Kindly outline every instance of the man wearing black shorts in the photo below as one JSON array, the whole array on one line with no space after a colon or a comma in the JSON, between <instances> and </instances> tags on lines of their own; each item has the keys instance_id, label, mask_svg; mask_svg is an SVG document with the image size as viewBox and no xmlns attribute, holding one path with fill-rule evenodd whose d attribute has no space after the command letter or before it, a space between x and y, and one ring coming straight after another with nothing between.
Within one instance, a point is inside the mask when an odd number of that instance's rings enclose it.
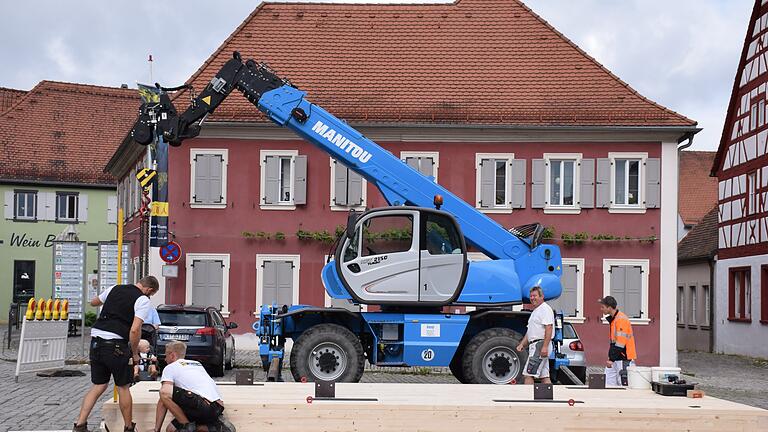
<instances>
[{"instance_id":1,"label":"man wearing black shorts","mask_svg":"<svg viewBox=\"0 0 768 432\"><path fill-rule=\"evenodd\" d=\"M160 432L167 412L170 411L174 418L167 428L165 432L235 432L235 427L223 417L224 406L215 383L199 362L185 359L187 345L179 341L173 341L165 346L165 358L167 365L162 371L160 397L157 405L156 412L155 432Z\"/></svg>"},{"instance_id":2,"label":"man wearing black shorts","mask_svg":"<svg viewBox=\"0 0 768 432\"><path fill-rule=\"evenodd\" d=\"M91 306L103 306L99 316L91 331L90 359L92 387L83 399L78 419L73 428L73 432L87 432L87 419L95 403L108 387L110 377L114 377L114 381L119 397L119 407L125 423L125 431L133 431L135 426L132 420L132 400L129 387L133 377L132 361L137 364L139 357L138 345L141 334L141 325L146 320L151 304L149 298L159 290L159 283L155 277L149 275L135 284L116 285L91 300Z\"/></svg>"}]
</instances>

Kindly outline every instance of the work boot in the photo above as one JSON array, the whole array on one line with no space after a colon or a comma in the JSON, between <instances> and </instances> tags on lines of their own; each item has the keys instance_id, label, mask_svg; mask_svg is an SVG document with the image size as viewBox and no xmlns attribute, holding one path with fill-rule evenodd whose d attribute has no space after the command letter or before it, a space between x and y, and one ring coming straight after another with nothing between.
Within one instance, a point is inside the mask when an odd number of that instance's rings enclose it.
<instances>
[{"instance_id":1,"label":"work boot","mask_svg":"<svg viewBox=\"0 0 768 432\"><path fill-rule=\"evenodd\" d=\"M124 426L124 432L135 432L136 424L135 422L132 422L130 427L128 426Z\"/></svg>"},{"instance_id":2,"label":"work boot","mask_svg":"<svg viewBox=\"0 0 768 432\"><path fill-rule=\"evenodd\" d=\"M196 424L194 422L190 422L185 424L184 424L179 428L177 428L177 432L196 432L197 428Z\"/></svg>"},{"instance_id":3,"label":"work boot","mask_svg":"<svg viewBox=\"0 0 768 432\"><path fill-rule=\"evenodd\" d=\"M73 432L88 432L87 423L87 422L80 425L79 425L76 423L75 422L72 431Z\"/></svg>"}]
</instances>

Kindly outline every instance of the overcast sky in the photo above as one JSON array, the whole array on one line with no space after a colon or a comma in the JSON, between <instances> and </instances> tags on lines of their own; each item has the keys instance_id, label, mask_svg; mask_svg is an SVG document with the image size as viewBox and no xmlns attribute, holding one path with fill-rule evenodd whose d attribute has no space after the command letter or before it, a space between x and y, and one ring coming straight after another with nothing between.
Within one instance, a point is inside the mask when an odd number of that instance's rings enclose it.
<instances>
[{"instance_id":1,"label":"overcast sky","mask_svg":"<svg viewBox=\"0 0 768 432\"><path fill-rule=\"evenodd\" d=\"M260 2L256 0L182 0L170 1L144 0L119 1L87 0L70 1L32 0L23 2L2 1L0 7L3 24L0 28L0 86L29 90L42 79L114 86L126 83L135 88L135 82L150 82L147 55L153 54L153 80L171 86L184 82ZM696 136L693 150L716 150L752 6L754 0L523 0L526 4L605 66L645 96L698 121L704 130ZM404 0L381 0L376 3L404 3ZM422 3L446 3L442 0L423 0Z\"/></svg>"}]
</instances>

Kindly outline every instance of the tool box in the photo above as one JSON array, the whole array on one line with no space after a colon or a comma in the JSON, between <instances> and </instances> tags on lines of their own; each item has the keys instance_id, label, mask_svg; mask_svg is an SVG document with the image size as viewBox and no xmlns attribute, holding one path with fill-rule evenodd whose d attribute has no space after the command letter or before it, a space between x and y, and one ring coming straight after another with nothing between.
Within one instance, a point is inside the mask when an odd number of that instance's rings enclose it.
<instances>
[{"instance_id":1,"label":"tool box","mask_svg":"<svg viewBox=\"0 0 768 432\"><path fill-rule=\"evenodd\" d=\"M682 384L674 382L652 382L652 389L655 393L666 396L678 396L687 397L687 390L694 390L696 384L690 384L686 383Z\"/></svg>"}]
</instances>

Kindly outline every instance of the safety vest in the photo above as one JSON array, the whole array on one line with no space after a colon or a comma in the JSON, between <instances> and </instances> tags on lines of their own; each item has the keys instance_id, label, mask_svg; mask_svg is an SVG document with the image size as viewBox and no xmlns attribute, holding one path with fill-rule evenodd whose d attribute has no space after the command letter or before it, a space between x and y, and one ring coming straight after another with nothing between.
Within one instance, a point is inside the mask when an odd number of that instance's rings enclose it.
<instances>
[{"instance_id":1,"label":"safety vest","mask_svg":"<svg viewBox=\"0 0 768 432\"><path fill-rule=\"evenodd\" d=\"M627 360L637 360L635 342L631 325L630 320L623 312L618 311L610 324L610 337L611 343L616 345L616 348L625 349Z\"/></svg>"}]
</instances>

